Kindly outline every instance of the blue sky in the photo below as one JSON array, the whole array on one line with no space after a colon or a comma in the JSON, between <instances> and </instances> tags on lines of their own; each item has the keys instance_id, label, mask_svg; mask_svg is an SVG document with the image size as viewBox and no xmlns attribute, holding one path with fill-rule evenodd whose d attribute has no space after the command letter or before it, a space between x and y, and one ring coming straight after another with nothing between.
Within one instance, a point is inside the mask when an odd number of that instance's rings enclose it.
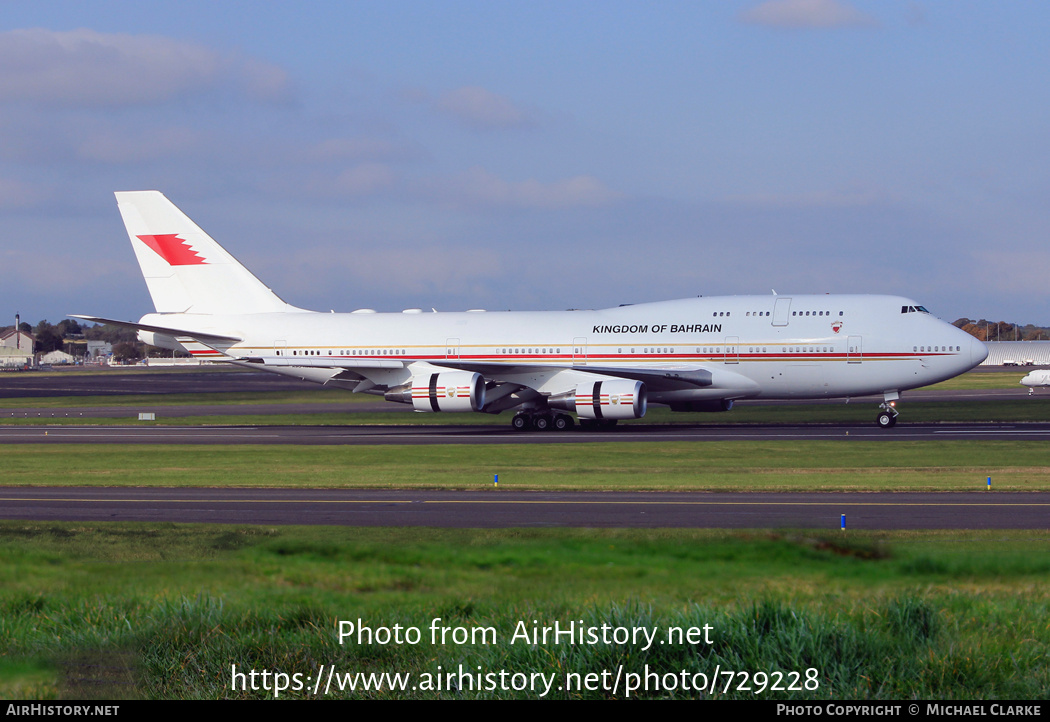
<instances>
[{"instance_id":1,"label":"blue sky","mask_svg":"<svg viewBox=\"0 0 1050 722\"><path fill-rule=\"evenodd\" d=\"M160 189L291 304L322 310L593 308L696 295L771 293L891 293L911 296L947 321L963 316L1050 324L1050 53L1046 45L1050 8L1040 3L847 2L843 0L774 0L770 2L304 2L79 2L4 3L0 29L0 313L56 322L69 312L133 319L153 309L116 211L113 190Z\"/></svg>"}]
</instances>

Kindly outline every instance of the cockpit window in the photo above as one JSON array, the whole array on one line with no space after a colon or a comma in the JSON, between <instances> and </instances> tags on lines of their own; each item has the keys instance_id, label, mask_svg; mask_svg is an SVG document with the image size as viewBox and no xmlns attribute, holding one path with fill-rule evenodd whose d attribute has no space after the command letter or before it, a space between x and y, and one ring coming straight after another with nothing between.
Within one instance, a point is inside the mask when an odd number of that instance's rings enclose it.
<instances>
[{"instance_id":1,"label":"cockpit window","mask_svg":"<svg viewBox=\"0 0 1050 722\"><path fill-rule=\"evenodd\" d=\"M920 312L929 314L929 311L923 306L907 306L902 306L901 314L905 313Z\"/></svg>"}]
</instances>

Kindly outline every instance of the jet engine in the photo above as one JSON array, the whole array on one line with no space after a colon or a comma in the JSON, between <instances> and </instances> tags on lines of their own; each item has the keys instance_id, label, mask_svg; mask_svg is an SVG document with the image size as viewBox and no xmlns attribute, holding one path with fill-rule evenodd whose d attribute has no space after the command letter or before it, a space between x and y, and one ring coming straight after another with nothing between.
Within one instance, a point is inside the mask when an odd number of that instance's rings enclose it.
<instances>
[{"instance_id":1,"label":"jet engine","mask_svg":"<svg viewBox=\"0 0 1050 722\"><path fill-rule=\"evenodd\" d=\"M181 344L172 336L167 335L145 330L139 330L137 336L140 341L146 344L160 348L178 351L187 352L186 347Z\"/></svg>"},{"instance_id":2,"label":"jet engine","mask_svg":"<svg viewBox=\"0 0 1050 722\"><path fill-rule=\"evenodd\" d=\"M436 412L440 411L451 412L482 411L485 400L485 386L483 378L480 374L463 371L451 371L418 375L413 378L410 384L389 390L384 396L388 400L412 404L416 411Z\"/></svg>"},{"instance_id":3,"label":"jet engine","mask_svg":"<svg viewBox=\"0 0 1050 722\"><path fill-rule=\"evenodd\" d=\"M581 419L630 419L643 417L647 409L647 396L645 384L639 381L623 380L608 380L579 384L573 392L548 398L547 402L550 407L568 411L575 411Z\"/></svg>"}]
</instances>

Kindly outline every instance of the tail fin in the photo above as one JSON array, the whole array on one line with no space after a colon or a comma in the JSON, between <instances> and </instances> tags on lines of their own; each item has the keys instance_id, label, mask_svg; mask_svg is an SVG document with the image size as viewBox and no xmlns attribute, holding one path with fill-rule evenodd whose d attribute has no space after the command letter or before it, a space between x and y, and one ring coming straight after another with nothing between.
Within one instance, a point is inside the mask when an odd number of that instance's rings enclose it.
<instances>
[{"instance_id":1,"label":"tail fin","mask_svg":"<svg viewBox=\"0 0 1050 722\"><path fill-rule=\"evenodd\" d=\"M158 191L116 192L119 210L156 309L160 313L241 314L298 310L283 301Z\"/></svg>"}]
</instances>

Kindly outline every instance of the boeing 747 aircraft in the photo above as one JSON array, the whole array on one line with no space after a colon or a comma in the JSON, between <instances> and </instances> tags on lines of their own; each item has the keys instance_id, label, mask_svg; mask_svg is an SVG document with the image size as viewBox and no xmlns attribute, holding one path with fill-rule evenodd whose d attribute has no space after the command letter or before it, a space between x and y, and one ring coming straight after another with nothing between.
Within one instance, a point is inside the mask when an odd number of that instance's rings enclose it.
<instances>
[{"instance_id":1,"label":"boeing 747 aircraft","mask_svg":"<svg viewBox=\"0 0 1050 722\"><path fill-rule=\"evenodd\" d=\"M737 399L809 399L882 395L876 422L885 429L896 424L899 392L945 380L973 368L988 356L983 344L906 297L868 295L784 295L693 298L597 310L550 312L424 312L378 313L366 308L347 313L317 313L286 304L158 191L116 192L118 207L156 309L135 323L80 315L76 318L134 328L143 342L209 359L385 397L423 412L516 412L511 423L515 429L565 429L575 424L599 427L645 416L648 403L667 404L673 411L728 411Z\"/></svg>"}]
</instances>

